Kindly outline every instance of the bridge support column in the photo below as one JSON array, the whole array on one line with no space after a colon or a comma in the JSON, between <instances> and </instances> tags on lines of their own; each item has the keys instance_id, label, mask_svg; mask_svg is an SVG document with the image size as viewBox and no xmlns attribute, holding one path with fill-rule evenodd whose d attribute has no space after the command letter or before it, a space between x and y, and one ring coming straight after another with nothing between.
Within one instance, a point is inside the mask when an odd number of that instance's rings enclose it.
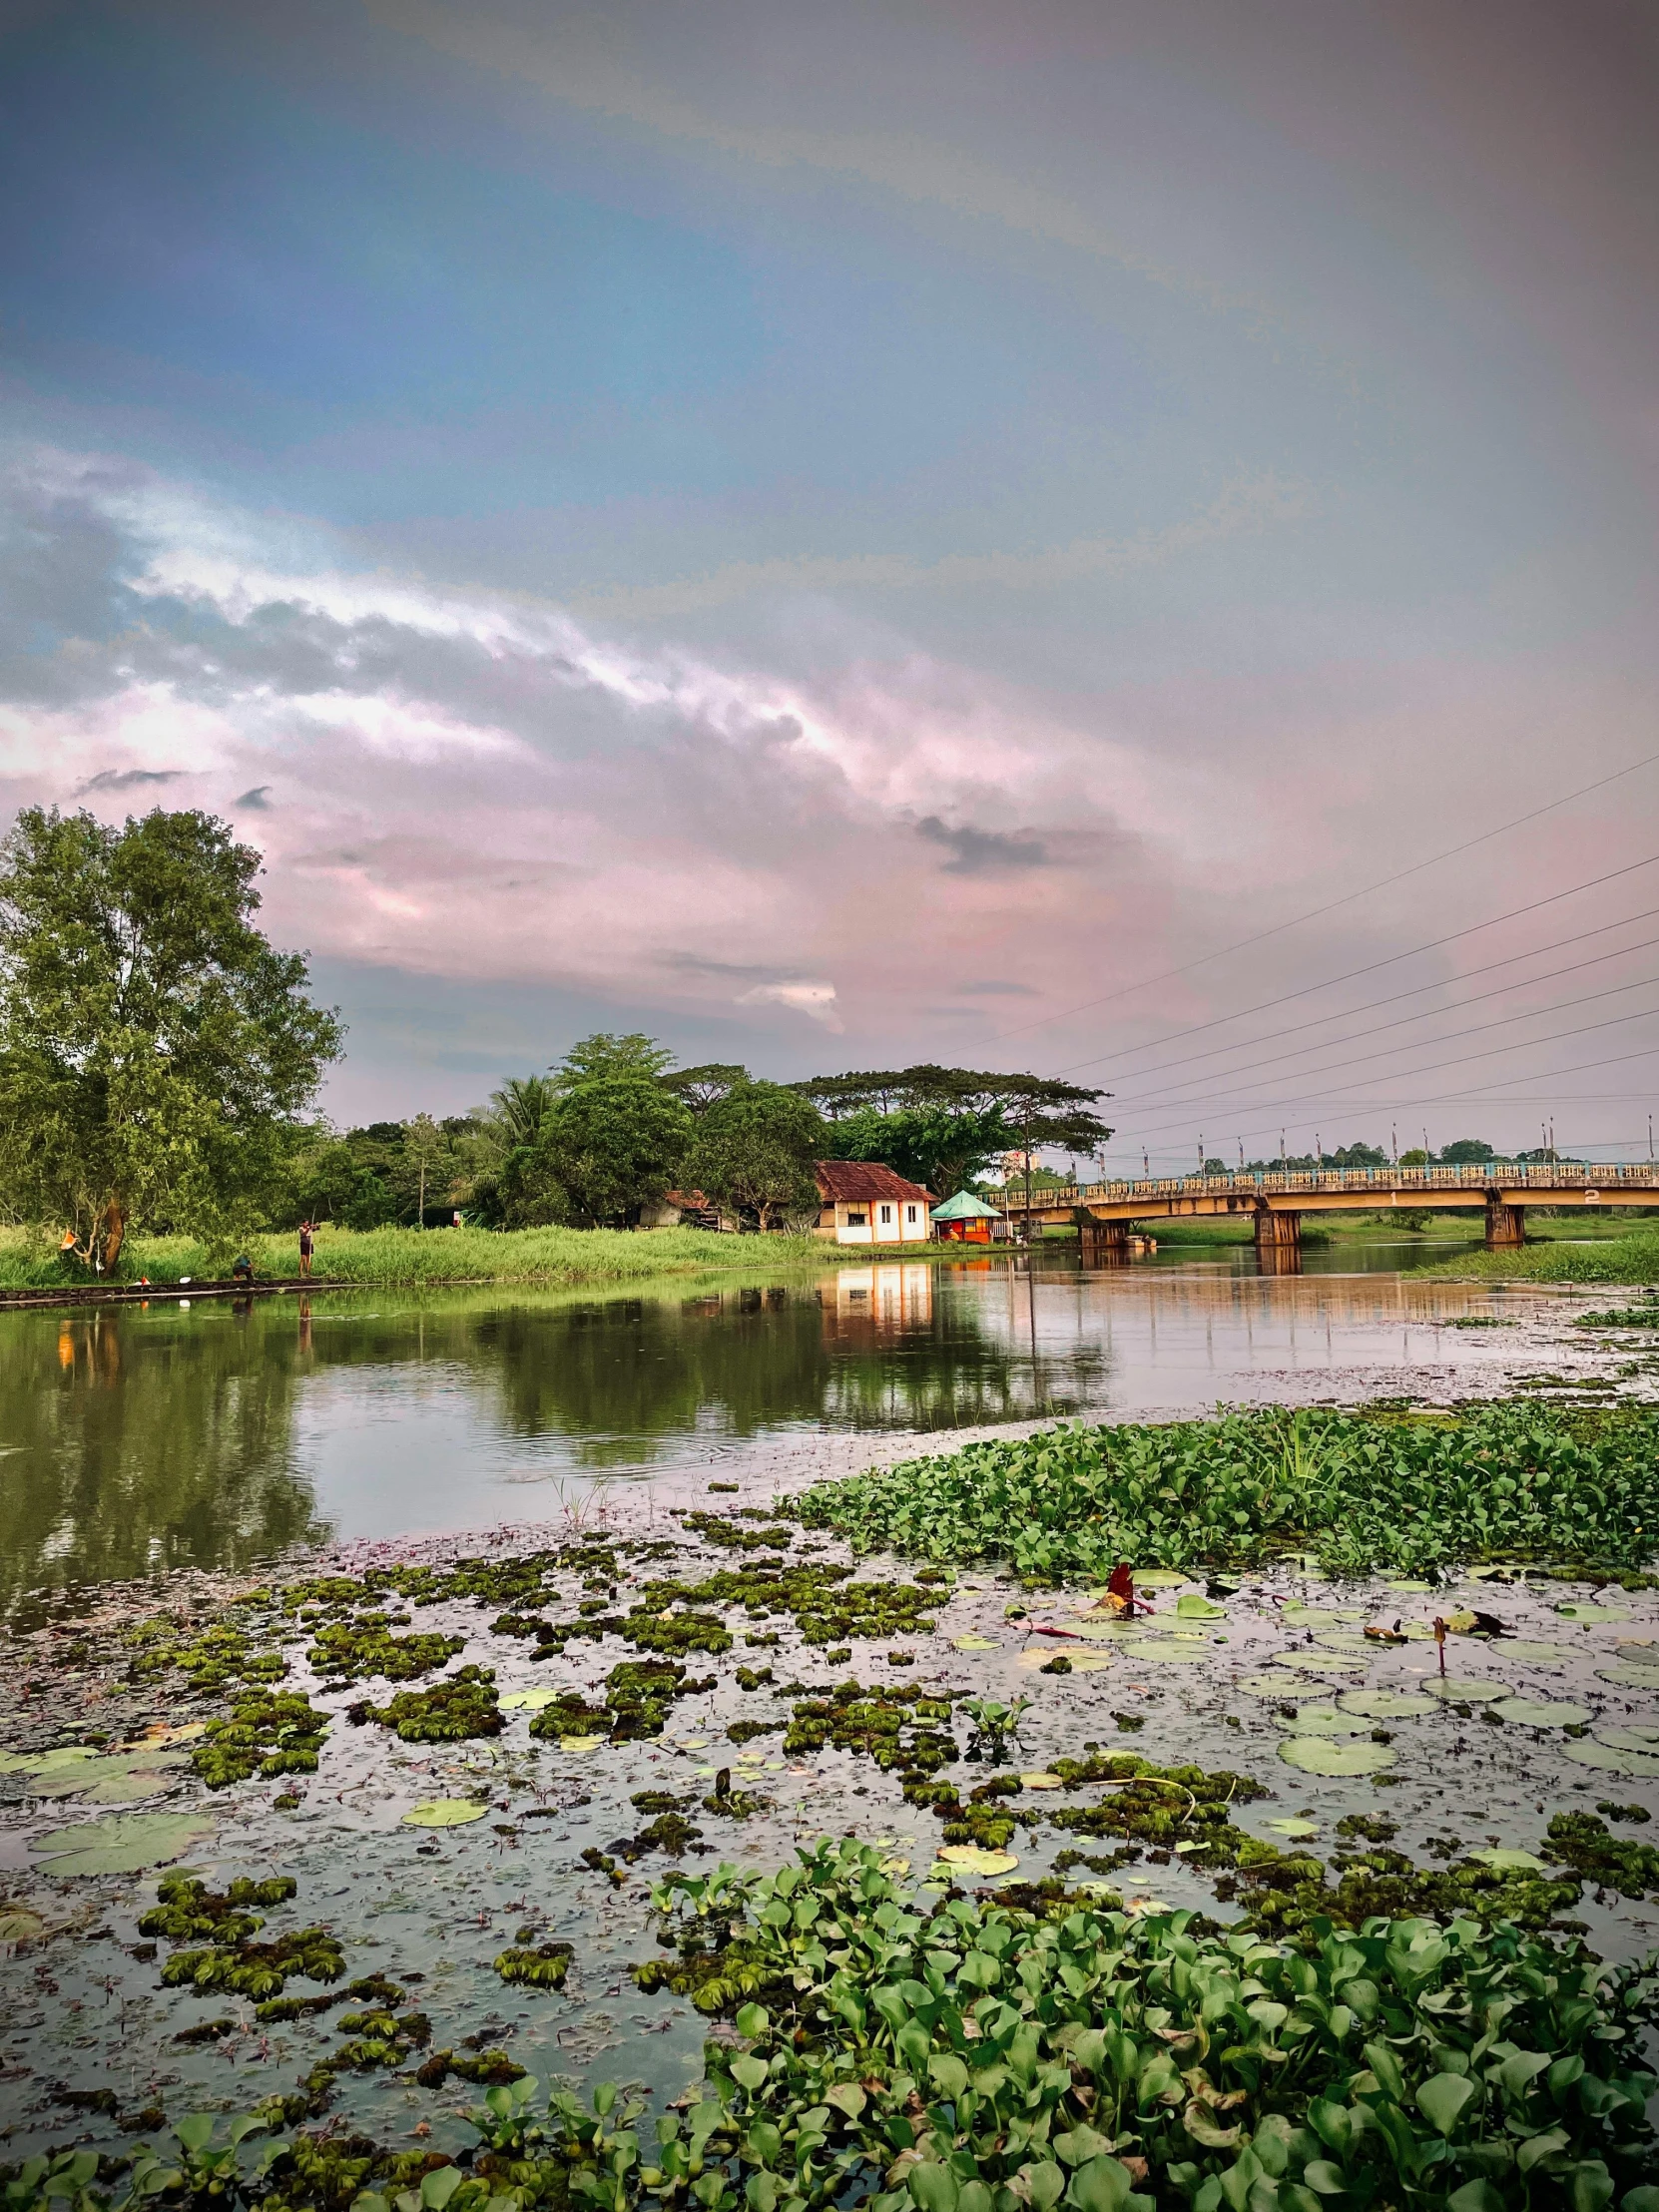
<instances>
[{"instance_id":1,"label":"bridge support column","mask_svg":"<svg viewBox=\"0 0 1659 2212\"><path fill-rule=\"evenodd\" d=\"M1264 1274L1292 1274L1302 1272L1301 1215L1295 1212L1276 1212L1263 1207L1257 1211L1255 1222L1255 1242L1259 1267Z\"/></svg>"},{"instance_id":2,"label":"bridge support column","mask_svg":"<svg viewBox=\"0 0 1659 2212\"><path fill-rule=\"evenodd\" d=\"M1086 1214L1079 1216L1081 1255L1084 1266L1095 1268L1125 1266L1129 1265L1129 1224L1118 1221L1099 1221Z\"/></svg>"},{"instance_id":3,"label":"bridge support column","mask_svg":"<svg viewBox=\"0 0 1659 2212\"><path fill-rule=\"evenodd\" d=\"M1524 1244L1524 1207L1507 1203L1498 1194L1489 1194L1486 1202L1485 1225L1485 1245L1487 1249L1501 1249L1518 1247Z\"/></svg>"}]
</instances>

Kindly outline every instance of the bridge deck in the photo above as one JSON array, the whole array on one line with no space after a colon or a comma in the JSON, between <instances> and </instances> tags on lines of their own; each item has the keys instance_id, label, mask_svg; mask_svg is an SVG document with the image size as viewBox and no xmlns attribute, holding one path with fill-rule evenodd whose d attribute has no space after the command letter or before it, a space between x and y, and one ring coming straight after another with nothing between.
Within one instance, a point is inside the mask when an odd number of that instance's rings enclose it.
<instances>
[{"instance_id":1,"label":"bridge deck","mask_svg":"<svg viewBox=\"0 0 1659 2212\"><path fill-rule=\"evenodd\" d=\"M1064 1223L1084 1214L1099 1222L1335 1211L1373 1211L1391 1207L1480 1209L1489 1205L1573 1207L1659 1207L1659 1163L1579 1167L1567 1164L1514 1166L1495 1163L1464 1167L1354 1169L1149 1179L1032 1190L1030 1217ZM1009 1219L1025 1219L1027 1209L1024 1189L1013 1183L1000 1196Z\"/></svg>"}]
</instances>

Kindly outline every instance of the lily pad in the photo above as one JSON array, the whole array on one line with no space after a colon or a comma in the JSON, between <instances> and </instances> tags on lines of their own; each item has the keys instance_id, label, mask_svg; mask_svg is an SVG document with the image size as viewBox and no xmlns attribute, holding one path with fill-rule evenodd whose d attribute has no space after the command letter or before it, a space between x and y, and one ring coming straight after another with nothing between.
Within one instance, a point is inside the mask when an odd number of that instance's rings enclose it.
<instances>
[{"instance_id":1,"label":"lily pad","mask_svg":"<svg viewBox=\"0 0 1659 2212\"><path fill-rule=\"evenodd\" d=\"M1506 1656L1523 1664L1548 1665L1563 1663L1570 1655L1566 1647L1555 1643L1504 1638L1501 1648Z\"/></svg>"},{"instance_id":2,"label":"lily pad","mask_svg":"<svg viewBox=\"0 0 1659 2212\"><path fill-rule=\"evenodd\" d=\"M1319 1833L1319 1823L1299 1817L1286 1817L1268 1821L1265 1825L1272 1832L1293 1839L1311 1838Z\"/></svg>"},{"instance_id":3,"label":"lily pad","mask_svg":"<svg viewBox=\"0 0 1659 2212\"><path fill-rule=\"evenodd\" d=\"M35 1940L45 1933L46 1925L38 1916L23 1907L0 1911L0 1946L12 1946Z\"/></svg>"},{"instance_id":4,"label":"lily pad","mask_svg":"<svg viewBox=\"0 0 1659 2212\"><path fill-rule=\"evenodd\" d=\"M1595 1730L1596 1739L1615 1748L1659 1756L1659 1728L1633 1724L1606 1726Z\"/></svg>"},{"instance_id":5,"label":"lily pad","mask_svg":"<svg viewBox=\"0 0 1659 2212\"><path fill-rule=\"evenodd\" d=\"M1391 1691L1386 1689L1350 1689L1342 1692L1337 1703L1343 1711L1370 1720L1416 1717L1436 1709L1434 1701L1420 1693Z\"/></svg>"},{"instance_id":6,"label":"lily pad","mask_svg":"<svg viewBox=\"0 0 1659 2212\"><path fill-rule=\"evenodd\" d=\"M1237 1685L1239 1689L1261 1697L1284 1699L1294 1697L1297 1693L1295 1684L1281 1675L1259 1673L1241 1678Z\"/></svg>"},{"instance_id":7,"label":"lily pad","mask_svg":"<svg viewBox=\"0 0 1659 2212\"><path fill-rule=\"evenodd\" d=\"M1046 1770L1020 1774L1019 1780L1023 1789L1041 1791L1063 1789L1065 1785L1062 1777Z\"/></svg>"},{"instance_id":8,"label":"lily pad","mask_svg":"<svg viewBox=\"0 0 1659 2212\"><path fill-rule=\"evenodd\" d=\"M1305 1772L1325 1776L1359 1776L1377 1772L1393 1765L1395 1756L1389 1747L1368 1741L1339 1741L1325 1736L1291 1736L1279 1744L1279 1757Z\"/></svg>"},{"instance_id":9,"label":"lily pad","mask_svg":"<svg viewBox=\"0 0 1659 2212\"><path fill-rule=\"evenodd\" d=\"M1475 1851L1469 1855L1472 1860L1497 1871L1510 1872L1542 1872L1545 1864L1531 1853L1518 1849L1492 1847Z\"/></svg>"},{"instance_id":10,"label":"lily pad","mask_svg":"<svg viewBox=\"0 0 1659 2212\"><path fill-rule=\"evenodd\" d=\"M1364 1634L1342 1629L1333 1629L1317 1632L1316 1643L1319 1648L1347 1652L1369 1652L1375 1648L1375 1640L1367 1638Z\"/></svg>"},{"instance_id":11,"label":"lily pad","mask_svg":"<svg viewBox=\"0 0 1659 2212\"><path fill-rule=\"evenodd\" d=\"M188 1765L187 1753L152 1749L60 1763L37 1773L28 1786L31 1795L47 1798L83 1796L86 1803L108 1805L132 1804L157 1795L171 1786L173 1771Z\"/></svg>"},{"instance_id":12,"label":"lily pad","mask_svg":"<svg viewBox=\"0 0 1659 2212\"><path fill-rule=\"evenodd\" d=\"M70 1768L96 1760L99 1754L93 1746L66 1746L42 1753L0 1754L0 1774L21 1773L39 1774Z\"/></svg>"},{"instance_id":13,"label":"lily pad","mask_svg":"<svg viewBox=\"0 0 1659 2212\"><path fill-rule=\"evenodd\" d=\"M1335 1626L1339 1619L1338 1613L1332 1609L1313 1607L1299 1603L1292 1603L1282 1607L1280 1617L1287 1624L1311 1628Z\"/></svg>"},{"instance_id":14,"label":"lily pad","mask_svg":"<svg viewBox=\"0 0 1659 2212\"><path fill-rule=\"evenodd\" d=\"M1268 1663L1290 1669L1319 1674L1364 1673L1367 1663L1365 1657L1316 1649L1278 1653L1273 1655Z\"/></svg>"},{"instance_id":15,"label":"lily pad","mask_svg":"<svg viewBox=\"0 0 1659 2212\"><path fill-rule=\"evenodd\" d=\"M1178 1599L1176 1610L1178 1617L1192 1619L1219 1619L1227 1617L1225 1606L1214 1603L1205 1596L1197 1593L1185 1593Z\"/></svg>"},{"instance_id":16,"label":"lily pad","mask_svg":"<svg viewBox=\"0 0 1659 2212\"><path fill-rule=\"evenodd\" d=\"M1143 1639L1146 1632L1140 1626L1101 1617L1097 1618L1076 1618L1073 1631L1075 1635L1091 1641L1126 1641Z\"/></svg>"},{"instance_id":17,"label":"lily pad","mask_svg":"<svg viewBox=\"0 0 1659 2212\"><path fill-rule=\"evenodd\" d=\"M1554 1608L1561 1617L1585 1623L1627 1622L1631 1617L1627 1610L1588 1602L1579 1603L1563 1602Z\"/></svg>"},{"instance_id":18,"label":"lily pad","mask_svg":"<svg viewBox=\"0 0 1659 2212\"><path fill-rule=\"evenodd\" d=\"M992 1650L997 1648L995 1640L972 1634L966 1634L953 1639L953 1648L962 1652Z\"/></svg>"},{"instance_id":19,"label":"lily pad","mask_svg":"<svg viewBox=\"0 0 1659 2212\"><path fill-rule=\"evenodd\" d=\"M941 1847L937 1854L938 1861L955 1871L990 1876L997 1876L1014 1871L1020 1863L1014 1854L967 1845Z\"/></svg>"},{"instance_id":20,"label":"lily pad","mask_svg":"<svg viewBox=\"0 0 1659 2212\"><path fill-rule=\"evenodd\" d=\"M1617 1686L1640 1689L1659 1689L1659 1668L1624 1661L1597 1670L1597 1679Z\"/></svg>"},{"instance_id":21,"label":"lily pad","mask_svg":"<svg viewBox=\"0 0 1659 2212\"><path fill-rule=\"evenodd\" d=\"M1428 1679L1423 1685L1425 1693L1444 1702L1495 1703L1512 1695L1507 1685L1490 1681L1449 1677Z\"/></svg>"},{"instance_id":22,"label":"lily pad","mask_svg":"<svg viewBox=\"0 0 1659 2212\"><path fill-rule=\"evenodd\" d=\"M523 1709L537 1711L556 1701L558 1693L551 1689L543 1687L505 1693L500 1696L498 1702L503 1710Z\"/></svg>"},{"instance_id":23,"label":"lily pad","mask_svg":"<svg viewBox=\"0 0 1659 2212\"><path fill-rule=\"evenodd\" d=\"M1149 1568L1134 1571L1133 1580L1137 1587L1150 1588L1178 1588L1194 1580L1193 1576L1176 1570L1160 1568Z\"/></svg>"},{"instance_id":24,"label":"lily pad","mask_svg":"<svg viewBox=\"0 0 1659 2212\"><path fill-rule=\"evenodd\" d=\"M1590 1709L1567 1702L1536 1701L1516 1697L1503 1699L1493 1704L1492 1709L1501 1720L1516 1725L1549 1728L1583 1724L1591 1718Z\"/></svg>"},{"instance_id":25,"label":"lily pad","mask_svg":"<svg viewBox=\"0 0 1659 2212\"><path fill-rule=\"evenodd\" d=\"M1173 1638L1162 1638L1155 1640L1150 1639L1137 1650L1135 1662L1179 1663L1200 1662L1209 1658L1211 1648L1207 1638L1197 1642L1179 1641Z\"/></svg>"},{"instance_id":26,"label":"lily pad","mask_svg":"<svg viewBox=\"0 0 1659 2212\"><path fill-rule=\"evenodd\" d=\"M1621 1749L1592 1740L1569 1740L1559 1747L1561 1755L1573 1763L1589 1768L1632 1778L1659 1776L1659 1756L1642 1751Z\"/></svg>"},{"instance_id":27,"label":"lily pad","mask_svg":"<svg viewBox=\"0 0 1659 2212\"><path fill-rule=\"evenodd\" d=\"M215 1822L200 1812L117 1815L87 1822L34 1839L30 1848L41 1871L51 1876L70 1877L133 1873L176 1860L215 1833Z\"/></svg>"},{"instance_id":28,"label":"lily pad","mask_svg":"<svg viewBox=\"0 0 1659 2212\"><path fill-rule=\"evenodd\" d=\"M1351 1736L1366 1732L1371 1724L1369 1720L1345 1716L1333 1706L1304 1707L1288 1725L1293 1733L1334 1736Z\"/></svg>"},{"instance_id":29,"label":"lily pad","mask_svg":"<svg viewBox=\"0 0 1659 2212\"><path fill-rule=\"evenodd\" d=\"M440 1799L416 1805L402 1817L403 1824L428 1829L443 1829L469 1825L484 1818L489 1806L470 1799Z\"/></svg>"},{"instance_id":30,"label":"lily pad","mask_svg":"<svg viewBox=\"0 0 1659 2212\"><path fill-rule=\"evenodd\" d=\"M1384 1586L1394 1591L1404 1593L1426 1593L1434 1587L1431 1583L1422 1579L1405 1577L1384 1577Z\"/></svg>"},{"instance_id":31,"label":"lily pad","mask_svg":"<svg viewBox=\"0 0 1659 2212\"><path fill-rule=\"evenodd\" d=\"M581 1754L592 1752L608 1741L605 1736L596 1734L560 1736L560 1749L568 1753Z\"/></svg>"}]
</instances>

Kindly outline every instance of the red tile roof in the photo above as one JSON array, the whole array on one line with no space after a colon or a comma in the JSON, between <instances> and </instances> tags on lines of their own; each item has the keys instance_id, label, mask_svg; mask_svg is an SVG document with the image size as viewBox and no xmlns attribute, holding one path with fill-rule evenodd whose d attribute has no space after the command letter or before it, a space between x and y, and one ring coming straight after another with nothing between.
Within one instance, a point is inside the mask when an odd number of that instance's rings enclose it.
<instances>
[{"instance_id":1,"label":"red tile roof","mask_svg":"<svg viewBox=\"0 0 1659 2212\"><path fill-rule=\"evenodd\" d=\"M910 1201L932 1206L932 1194L923 1187L905 1180L884 1164L830 1160L815 1162L815 1171L822 1199L826 1203L867 1204L877 1201Z\"/></svg>"}]
</instances>

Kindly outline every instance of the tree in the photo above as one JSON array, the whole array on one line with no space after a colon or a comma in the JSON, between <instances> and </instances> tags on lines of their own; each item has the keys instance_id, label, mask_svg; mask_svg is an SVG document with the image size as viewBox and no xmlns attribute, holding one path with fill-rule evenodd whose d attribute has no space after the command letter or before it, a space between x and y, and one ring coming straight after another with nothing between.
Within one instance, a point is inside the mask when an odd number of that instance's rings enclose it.
<instances>
[{"instance_id":1,"label":"tree","mask_svg":"<svg viewBox=\"0 0 1659 2212\"><path fill-rule=\"evenodd\" d=\"M660 1079L666 1087L682 1098L694 1113L702 1114L738 1088L752 1081L747 1068L738 1063L707 1063L663 1074Z\"/></svg>"},{"instance_id":2,"label":"tree","mask_svg":"<svg viewBox=\"0 0 1659 2212\"><path fill-rule=\"evenodd\" d=\"M1495 1158L1495 1149L1489 1142L1480 1139L1466 1138L1452 1141L1442 1148L1439 1158L1444 1164L1482 1164Z\"/></svg>"},{"instance_id":3,"label":"tree","mask_svg":"<svg viewBox=\"0 0 1659 2212\"><path fill-rule=\"evenodd\" d=\"M674 1053L640 1032L619 1036L601 1031L577 1042L552 1069L553 1089L560 1092L600 1080L656 1081L672 1064Z\"/></svg>"},{"instance_id":4,"label":"tree","mask_svg":"<svg viewBox=\"0 0 1659 2212\"><path fill-rule=\"evenodd\" d=\"M583 1226L636 1223L641 1207L661 1199L680 1174L694 1136L695 1120L684 1102L662 1087L653 1077L618 1076L580 1082L563 1092L545 1117L533 1161L543 1199L553 1218Z\"/></svg>"},{"instance_id":5,"label":"tree","mask_svg":"<svg viewBox=\"0 0 1659 2212\"><path fill-rule=\"evenodd\" d=\"M0 1136L11 1197L28 1219L66 1225L85 1264L106 1273L116 1268L130 1226L163 1223L221 1245L253 1229L281 1178L295 1118L314 1096L324 1066L339 1056L342 1032L336 1013L310 1003L305 956L276 951L258 928L260 853L234 841L228 826L202 813L156 811L115 830L91 816L33 809L21 813L0 848Z\"/></svg>"},{"instance_id":6,"label":"tree","mask_svg":"<svg viewBox=\"0 0 1659 2212\"><path fill-rule=\"evenodd\" d=\"M451 1141L428 1113L422 1112L403 1125L402 1133L405 1161L417 1184L416 1209L416 1227L424 1230L427 1182L430 1178L434 1183L451 1163Z\"/></svg>"},{"instance_id":7,"label":"tree","mask_svg":"<svg viewBox=\"0 0 1659 2212\"><path fill-rule=\"evenodd\" d=\"M775 1216L817 1208L814 1162L820 1156L825 1136L824 1122L813 1104L791 1089L769 1082L743 1082L705 1110L698 1123L686 1171L688 1178L719 1205L741 1215L754 1214L763 1233L772 1228Z\"/></svg>"},{"instance_id":8,"label":"tree","mask_svg":"<svg viewBox=\"0 0 1659 2212\"><path fill-rule=\"evenodd\" d=\"M812 1079L793 1085L830 1119L829 1142L831 1156L882 1160L946 1198L970 1182L997 1153L1017 1146L1027 1153L1046 1148L1091 1154L1113 1134L1091 1109L1104 1092L1033 1075L952 1068L926 1063L899 1070L865 1071Z\"/></svg>"}]
</instances>

